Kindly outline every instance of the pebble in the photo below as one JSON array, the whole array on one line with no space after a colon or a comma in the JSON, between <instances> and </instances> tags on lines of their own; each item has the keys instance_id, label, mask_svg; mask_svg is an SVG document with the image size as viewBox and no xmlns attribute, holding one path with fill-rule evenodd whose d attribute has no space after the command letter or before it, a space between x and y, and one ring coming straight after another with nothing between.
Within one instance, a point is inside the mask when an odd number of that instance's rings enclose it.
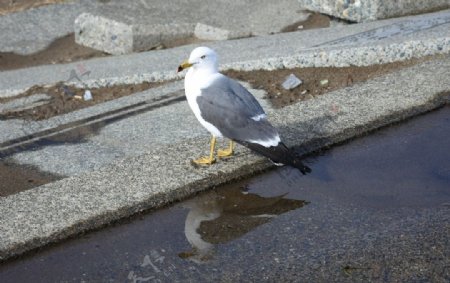
<instances>
[{"instance_id":1,"label":"pebble","mask_svg":"<svg viewBox=\"0 0 450 283\"><path fill-rule=\"evenodd\" d=\"M327 85L329 83L328 79L325 79L320 81L320 85L323 86Z\"/></svg>"},{"instance_id":2,"label":"pebble","mask_svg":"<svg viewBox=\"0 0 450 283\"><path fill-rule=\"evenodd\" d=\"M93 99L92 94L90 91L91 90L86 90L83 96L83 99L86 101L92 100Z\"/></svg>"},{"instance_id":3,"label":"pebble","mask_svg":"<svg viewBox=\"0 0 450 283\"><path fill-rule=\"evenodd\" d=\"M303 83L302 80L301 80L293 74L290 74L285 80L282 84L282 87L287 90L291 90L297 87Z\"/></svg>"}]
</instances>

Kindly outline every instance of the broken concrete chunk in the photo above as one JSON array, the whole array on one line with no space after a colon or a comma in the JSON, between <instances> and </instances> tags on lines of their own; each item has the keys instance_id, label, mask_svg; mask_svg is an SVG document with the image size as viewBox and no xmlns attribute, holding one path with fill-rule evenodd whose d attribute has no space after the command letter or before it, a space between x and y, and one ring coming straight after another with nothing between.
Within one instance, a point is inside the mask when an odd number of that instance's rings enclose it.
<instances>
[{"instance_id":1,"label":"broken concrete chunk","mask_svg":"<svg viewBox=\"0 0 450 283\"><path fill-rule=\"evenodd\" d=\"M193 36L194 24L149 24L131 23L114 20L103 16L99 16L88 13L84 13L76 18L74 25L75 33L75 41L79 44L93 48L110 54L117 55L148 50L174 40L187 38Z\"/></svg>"},{"instance_id":2,"label":"broken concrete chunk","mask_svg":"<svg viewBox=\"0 0 450 283\"><path fill-rule=\"evenodd\" d=\"M3 113L13 111L20 111L32 108L43 105L48 103L51 98L52 97L46 94L35 94L30 96L15 99L9 102L2 104L0 104L0 113Z\"/></svg>"},{"instance_id":3,"label":"broken concrete chunk","mask_svg":"<svg viewBox=\"0 0 450 283\"><path fill-rule=\"evenodd\" d=\"M360 22L372 21L380 19L403 16L414 14L426 13L431 11L450 8L450 1L446 0L429 0L425 1L403 0L388 1L382 0L298 0L301 6L306 9L312 11L326 14L343 19L351 21Z\"/></svg>"},{"instance_id":4,"label":"broken concrete chunk","mask_svg":"<svg viewBox=\"0 0 450 283\"><path fill-rule=\"evenodd\" d=\"M246 37L250 36L250 32L235 32L230 30L217 27L201 23L197 23L195 27L194 33L195 37L196 37L203 40L226 40L239 38Z\"/></svg>"},{"instance_id":5,"label":"broken concrete chunk","mask_svg":"<svg viewBox=\"0 0 450 283\"><path fill-rule=\"evenodd\" d=\"M130 26L104 17L93 15L89 13L83 13L75 19L74 25L75 39L76 43L112 54L116 55L128 53L132 52L133 49L132 44L132 30Z\"/></svg>"},{"instance_id":6,"label":"broken concrete chunk","mask_svg":"<svg viewBox=\"0 0 450 283\"><path fill-rule=\"evenodd\" d=\"M290 90L295 88L302 84L302 81L293 74L290 74L282 84L282 87L287 90Z\"/></svg>"}]
</instances>

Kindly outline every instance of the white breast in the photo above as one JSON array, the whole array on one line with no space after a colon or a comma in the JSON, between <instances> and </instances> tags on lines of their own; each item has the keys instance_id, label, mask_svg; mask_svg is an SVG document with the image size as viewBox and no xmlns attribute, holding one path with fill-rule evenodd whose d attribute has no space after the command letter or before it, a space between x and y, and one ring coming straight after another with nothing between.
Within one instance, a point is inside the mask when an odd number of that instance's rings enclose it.
<instances>
[{"instance_id":1,"label":"white breast","mask_svg":"<svg viewBox=\"0 0 450 283\"><path fill-rule=\"evenodd\" d=\"M207 87L215 79L214 76L219 75L218 73L209 75L196 73L193 68L188 70L185 79L185 94L189 105L194 114L198 120L213 136L218 137L222 137L222 133L213 125L202 118L200 110L196 100L201 94L201 89Z\"/></svg>"}]
</instances>

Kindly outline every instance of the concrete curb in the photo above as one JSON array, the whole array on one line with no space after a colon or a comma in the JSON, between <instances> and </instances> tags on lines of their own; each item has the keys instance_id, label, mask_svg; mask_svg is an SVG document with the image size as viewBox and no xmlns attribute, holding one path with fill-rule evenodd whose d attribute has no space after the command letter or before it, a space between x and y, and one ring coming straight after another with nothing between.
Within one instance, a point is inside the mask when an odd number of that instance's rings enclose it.
<instances>
[{"instance_id":1,"label":"concrete curb","mask_svg":"<svg viewBox=\"0 0 450 283\"><path fill-rule=\"evenodd\" d=\"M159 145L144 155L119 161L115 164L90 173L75 176L31 190L0 199L0 261L90 229L94 229L142 210L159 207L217 185L256 173L271 166L265 159L249 153L246 149L239 147L235 158L220 162L208 168L195 169L189 164L189 159L199 154L199 149L205 147L205 141L197 139L189 139L183 142L167 145ZM428 111L445 104L450 88L450 57L437 61L431 61L378 78L374 80L330 93L309 101L295 104L273 112L269 119L278 127L287 143L291 145L303 145L306 152L343 141L379 127Z\"/></svg>"}]
</instances>

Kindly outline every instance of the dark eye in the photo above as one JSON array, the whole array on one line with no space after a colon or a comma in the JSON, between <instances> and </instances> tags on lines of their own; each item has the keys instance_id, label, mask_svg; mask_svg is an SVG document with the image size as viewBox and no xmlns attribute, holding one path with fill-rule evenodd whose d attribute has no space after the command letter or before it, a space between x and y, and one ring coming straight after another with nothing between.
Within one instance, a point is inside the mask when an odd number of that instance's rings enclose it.
<instances>
[{"instance_id":1,"label":"dark eye","mask_svg":"<svg viewBox=\"0 0 450 283\"><path fill-rule=\"evenodd\" d=\"M204 59L206 58L206 55L204 55L199 58Z\"/></svg>"}]
</instances>

